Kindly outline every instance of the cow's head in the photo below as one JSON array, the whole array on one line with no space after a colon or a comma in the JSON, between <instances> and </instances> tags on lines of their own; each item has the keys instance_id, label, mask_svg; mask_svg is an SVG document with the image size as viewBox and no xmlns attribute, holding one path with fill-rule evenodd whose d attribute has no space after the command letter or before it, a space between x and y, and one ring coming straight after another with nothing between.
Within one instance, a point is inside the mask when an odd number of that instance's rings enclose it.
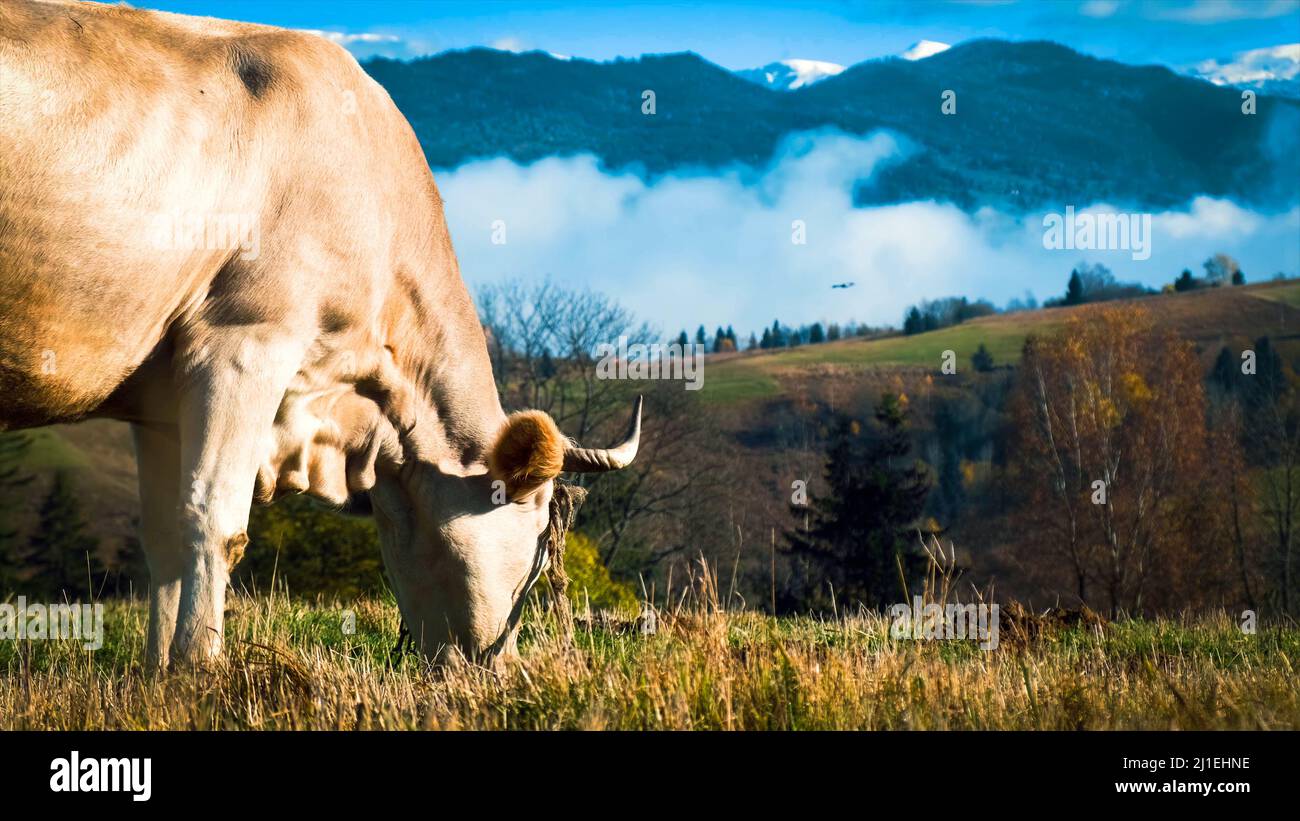
<instances>
[{"instance_id":1,"label":"cow's head","mask_svg":"<svg viewBox=\"0 0 1300 821\"><path fill-rule=\"evenodd\" d=\"M523 411L505 418L484 458L469 466L428 459L406 459L392 470L380 470L370 495L381 538L383 556L410 639L430 657L437 657L454 647L477 659L512 653L524 599L549 562L582 497L580 490L556 481L561 472L596 472L621 469L634 459L639 444L641 401L638 397L624 442L610 449L579 448L565 438L551 418L541 411Z\"/></svg>"}]
</instances>

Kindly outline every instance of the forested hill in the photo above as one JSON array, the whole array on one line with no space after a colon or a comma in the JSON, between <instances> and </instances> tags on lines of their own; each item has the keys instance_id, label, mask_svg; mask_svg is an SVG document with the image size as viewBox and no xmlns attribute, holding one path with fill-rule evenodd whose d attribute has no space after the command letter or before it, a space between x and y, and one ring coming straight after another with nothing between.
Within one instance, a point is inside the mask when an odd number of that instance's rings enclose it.
<instances>
[{"instance_id":1,"label":"forested hill","mask_svg":"<svg viewBox=\"0 0 1300 821\"><path fill-rule=\"evenodd\" d=\"M386 88L413 125L434 169L452 168L477 158L504 156L524 163L555 155L595 154L608 169L630 170L652 177L670 172L767 164L786 134L829 127L857 135L887 128L908 138L919 150L888 168L857 192L860 203L936 199L971 209L988 204L1011 210L1100 202L1133 207L1171 207L1203 193L1271 209L1294 201L1300 176L1300 104L1282 98L1259 96L1255 115L1243 114L1241 92L1151 66L1134 66L1088 57L1056 43L980 40L966 43L924 60L883 59L858 64L839 75L790 93L762 88L690 52L603 63L482 49L449 52L409 62L375 58L364 68ZM941 113L944 91L955 93L955 114ZM655 92L655 114L642 114L645 90Z\"/></svg>"}]
</instances>

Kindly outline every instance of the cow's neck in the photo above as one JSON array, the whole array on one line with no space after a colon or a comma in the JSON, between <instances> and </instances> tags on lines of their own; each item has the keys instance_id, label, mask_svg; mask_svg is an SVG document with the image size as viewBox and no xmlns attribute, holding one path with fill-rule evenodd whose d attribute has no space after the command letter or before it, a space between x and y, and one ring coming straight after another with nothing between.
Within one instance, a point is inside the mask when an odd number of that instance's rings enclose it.
<instances>
[{"instance_id":1,"label":"cow's neck","mask_svg":"<svg viewBox=\"0 0 1300 821\"><path fill-rule=\"evenodd\" d=\"M481 463L504 418L493 376L486 340L476 312L455 265L448 240L446 254L441 256L441 274L398 275L389 310L389 347L398 370L412 389L417 430L410 431L416 446L430 458L443 461L450 459L463 465Z\"/></svg>"}]
</instances>

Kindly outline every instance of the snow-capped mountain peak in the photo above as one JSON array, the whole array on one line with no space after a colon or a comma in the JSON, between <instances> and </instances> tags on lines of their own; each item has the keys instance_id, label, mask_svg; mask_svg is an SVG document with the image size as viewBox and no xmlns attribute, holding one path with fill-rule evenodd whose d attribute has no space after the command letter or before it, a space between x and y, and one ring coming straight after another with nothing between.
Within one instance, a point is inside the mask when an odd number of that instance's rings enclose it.
<instances>
[{"instance_id":1,"label":"snow-capped mountain peak","mask_svg":"<svg viewBox=\"0 0 1300 821\"><path fill-rule=\"evenodd\" d=\"M1229 61L1207 60L1197 64L1190 69L1189 73L1218 85L1226 85L1300 98L1300 44L1286 44L1277 46L1251 50L1238 53Z\"/></svg>"},{"instance_id":2,"label":"snow-capped mountain peak","mask_svg":"<svg viewBox=\"0 0 1300 821\"><path fill-rule=\"evenodd\" d=\"M738 76L764 86L778 90L797 90L838 74L844 71L844 66L829 62L805 59L789 59L768 64L760 68L743 70L736 72Z\"/></svg>"},{"instance_id":3,"label":"snow-capped mountain peak","mask_svg":"<svg viewBox=\"0 0 1300 821\"><path fill-rule=\"evenodd\" d=\"M951 45L941 42L923 39L915 43L899 55L902 59L912 61L921 60L947 50Z\"/></svg>"}]
</instances>

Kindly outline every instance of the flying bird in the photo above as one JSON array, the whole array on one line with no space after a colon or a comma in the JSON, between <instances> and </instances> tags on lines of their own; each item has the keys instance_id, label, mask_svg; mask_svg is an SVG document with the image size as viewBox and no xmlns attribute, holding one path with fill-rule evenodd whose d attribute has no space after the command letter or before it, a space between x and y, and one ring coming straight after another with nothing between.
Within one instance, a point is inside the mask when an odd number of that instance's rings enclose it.
<instances>
[{"instance_id":1,"label":"flying bird","mask_svg":"<svg viewBox=\"0 0 1300 821\"><path fill-rule=\"evenodd\" d=\"M847 282L843 283L833 284L831 287L834 289L845 289L853 287L855 284L855 282Z\"/></svg>"}]
</instances>

